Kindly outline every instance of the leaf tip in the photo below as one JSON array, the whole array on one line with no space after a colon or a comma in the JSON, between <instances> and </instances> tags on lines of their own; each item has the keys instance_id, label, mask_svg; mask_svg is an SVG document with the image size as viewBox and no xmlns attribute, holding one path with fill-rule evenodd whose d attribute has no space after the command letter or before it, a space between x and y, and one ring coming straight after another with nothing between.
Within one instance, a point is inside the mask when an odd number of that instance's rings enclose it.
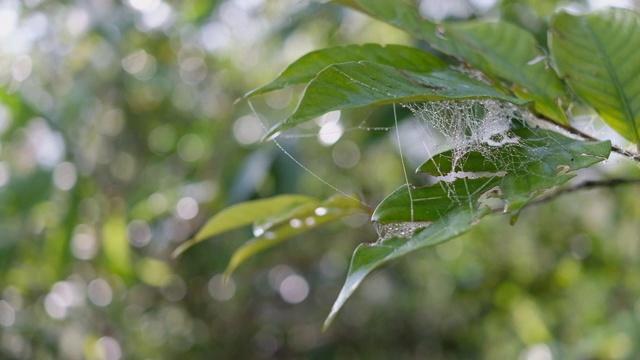
<instances>
[{"instance_id":1,"label":"leaf tip","mask_svg":"<svg viewBox=\"0 0 640 360\"><path fill-rule=\"evenodd\" d=\"M171 253L171 257L174 259L181 255L181 254L196 243L198 242L196 238L193 238L186 241L181 244Z\"/></svg>"}]
</instances>

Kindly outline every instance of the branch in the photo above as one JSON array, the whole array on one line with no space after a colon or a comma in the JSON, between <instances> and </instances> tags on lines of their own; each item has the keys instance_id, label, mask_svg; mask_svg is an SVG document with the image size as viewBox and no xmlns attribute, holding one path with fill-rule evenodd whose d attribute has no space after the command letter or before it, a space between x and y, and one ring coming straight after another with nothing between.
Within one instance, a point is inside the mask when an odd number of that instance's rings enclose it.
<instances>
[{"instance_id":1,"label":"branch","mask_svg":"<svg viewBox=\"0 0 640 360\"><path fill-rule=\"evenodd\" d=\"M542 203L553 199L562 195L568 194L576 191L596 188L607 187L614 187L619 185L636 184L640 184L640 179L627 179L615 178L617 179L596 180L586 181L571 187L563 188L556 191L552 193L542 197L530 203L529 205L534 205Z\"/></svg>"}]
</instances>

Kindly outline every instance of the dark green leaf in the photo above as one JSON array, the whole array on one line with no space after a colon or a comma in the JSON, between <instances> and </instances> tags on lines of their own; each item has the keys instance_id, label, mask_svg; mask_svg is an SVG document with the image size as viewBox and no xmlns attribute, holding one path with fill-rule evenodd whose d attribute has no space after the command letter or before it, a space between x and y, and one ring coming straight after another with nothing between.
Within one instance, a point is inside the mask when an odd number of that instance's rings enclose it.
<instances>
[{"instance_id":1,"label":"dark green leaf","mask_svg":"<svg viewBox=\"0 0 640 360\"><path fill-rule=\"evenodd\" d=\"M375 0L339 0L338 2L356 9L402 29L419 39L426 41L436 49L463 60L492 78L501 78L513 83L513 90L522 99L533 100L537 111L562 124L567 124L568 120L559 102L565 95L563 84L552 69L548 67L542 51L538 49L537 43L533 35L521 28L506 22L461 22L436 24L420 17L415 6L399 1L382 2Z\"/></svg>"},{"instance_id":2,"label":"dark green leaf","mask_svg":"<svg viewBox=\"0 0 640 360\"><path fill-rule=\"evenodd\" d=\"M451 151L434 156L429 162L422 165L419 170L438 176L443 176L455 171L466 172L465 177L460 177L448 182L443 179L430 186L410 190L406 185L399 188L385 199L376 209L371 219L381 226L392 225L402 229L402 225L421 222L425 228L417 231L412 236L405 231L376 245L361 245L355 251L345 283L325 323L328 327L341 307L371 271L390 261L413 251L449 240L467 231L483 217L495 210L501 210L515 214L543 191L564 183L574 176L571 171L590 166L607 158L611 147L609 142L587 142L575 140L548 130L533 129L515 123L514 135L520 139L518 144L509 144L492 148L490 154L471 153L467 158L453 161ZM487 166L487 156L498 160L499 165Z\"/></svg>"},{"instance_id":3,"label":"dark green leaf","mask_svg":"<svg viewBox=\"0 0 640 360\"><path fill-rule=\"evenodd\" d=\"M292 116L277 125L270 131L270 135L314 118L330 111L345 109L368 105L377 105L401 102L430 101L437 100L490 98L499 99L521 105L527 102L504 94L480 81L471 78L459 72L449 69L439 69L426 73L418 73L375 63L362 61L332 65L325 69L309 84L296 110Z\"/></svg>"},{"instance_id":4,"label":"dark green leaf","mask_svg":"<svg viewBox=\"0 0 640 360\"><path fill-rule=\"evenodd\" d=\"M303 84L308 82L316 76L320 71L333 64L349 62L368 61L380 64L393 66L416 72L426 72L433 69L446 67L446 63L434 56L416 48L399 45L391 45L383 46L375 44L367 44L363 45L354 45L340 46L314 51L305 55L290 65L272 82L247 94L245 98L297 84Z\"/></svg>"},{"instance_id":5,"label":"dark green leaf","mask_svg":"<svg viewBox=\"0 0 640 360\"><path fill-rule=\"evenodd\" d=\"M610 9L586 15L577 16L562 12L555 14L550 21L550 50L559 72L576 94L599 113L607 124L623 136L636 144L640 144L640 61L636 58L640 47L640 14L631 10L617 9Z\"/></svg>"}]
</instances>

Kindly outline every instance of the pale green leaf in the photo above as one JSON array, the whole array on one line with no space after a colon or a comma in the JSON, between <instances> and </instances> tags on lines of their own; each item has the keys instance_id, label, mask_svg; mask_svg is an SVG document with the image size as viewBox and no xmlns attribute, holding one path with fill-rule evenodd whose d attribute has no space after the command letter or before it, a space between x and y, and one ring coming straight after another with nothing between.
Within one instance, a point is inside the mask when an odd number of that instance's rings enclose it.
<instances>
[{"instance_id":1,"label":"pale green leaf","mask_svg":"<svg viewBox=\"0 0 640 360\"><path fill-rule=\"evenodd\" d=\"M316 202L316 200L310 197L299 195L281 195L267 199L262 199L245 202L231 206L219 212L213 217L198 231L194 237L179 246L174 252L174 256L178 255L188 248L201 241L227 231L247 225L251 224L255 221L263 219L288 209L293 209L303 204Z\"/></svg>"},{"instance_id":2,"label":"pale green leaf","mask_svg":"<svg viewBox=\"0 0 640 360\"><path fill-rule=\"evenodd\" d=\"M336 195L324 201L314 201L304 203L283 213L260 220L254 226L254 233L256 237L248 241L235 251L225 271L225 278L229 277L239 266L249 258L294 236L347 216L364 214L368 212L359 201L353 198L340 195Z\"/></svg>"},{"instance_id":3,"label":"pale green leaf","mask_svg":"<svg viewBox=\"0 0 640 360\"><path fill-rule=\"evenodd\" d=\"M553 16L550 23L549 47L554 61L561 75L578 97L591 106L600 114L606 123L627 139L640 145L640 62L637 55L640 48L640 14L631 10L619 9L609 9L590 14L578 16L560 12Z\"/></svg>"}]
</instances>

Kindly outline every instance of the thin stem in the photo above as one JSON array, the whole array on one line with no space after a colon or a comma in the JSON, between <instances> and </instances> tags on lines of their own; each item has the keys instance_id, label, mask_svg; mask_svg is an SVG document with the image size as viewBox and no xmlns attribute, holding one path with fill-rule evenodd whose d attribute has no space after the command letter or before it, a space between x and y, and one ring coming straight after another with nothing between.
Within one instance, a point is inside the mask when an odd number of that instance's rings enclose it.
<instances>
[{"instance_id":1,"label":"thin stem","mask_svg":"<svg viewBox=\"0 0 640 360\"><path fill-rule=\"evenodd\" d=\"M530 203L529 205L533 205L542 203L553 199L560 196L581 190L585 190L590 189L608 187L613 187L621 185L636 184L640 184L640 179L635 179L613 178L615 179L597 180L592 180L583 182L570 187L560 189L552 193L542 197Z\"/></svg>"}]
</instances>

